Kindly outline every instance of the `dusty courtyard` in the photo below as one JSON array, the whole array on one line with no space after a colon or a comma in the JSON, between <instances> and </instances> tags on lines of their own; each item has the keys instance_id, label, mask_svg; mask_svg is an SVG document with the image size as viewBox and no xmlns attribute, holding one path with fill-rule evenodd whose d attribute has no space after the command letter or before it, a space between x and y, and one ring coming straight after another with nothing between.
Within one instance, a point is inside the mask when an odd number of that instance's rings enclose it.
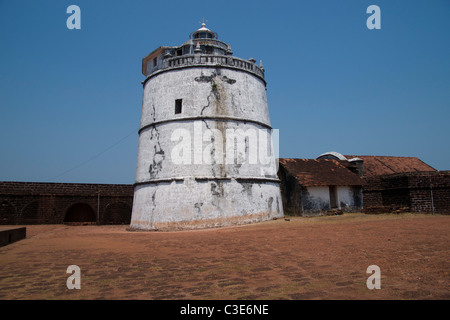
<instances>
[{"instance_id":1,"label":"dusty courtyard","mask_svg":"<svg viewBox=\"0 0 450 320\"><path fill-rule=\"evenodd\" d=\"M128 232L125 226L83 226L45 225L27 226L27 238L0 248L0 299L257 299L450 299L449 245L450 235L450 216L412 214L386 215L345 214L340 216L280 219L252 225L204 230L175 232ZM68 265L78 265L81 270L81 289L69 290L66 285ZM381 271L381 289L369 290L365 283L370 274L365 272L369 265L378 265Z\"/></svg>"}]
</instances>

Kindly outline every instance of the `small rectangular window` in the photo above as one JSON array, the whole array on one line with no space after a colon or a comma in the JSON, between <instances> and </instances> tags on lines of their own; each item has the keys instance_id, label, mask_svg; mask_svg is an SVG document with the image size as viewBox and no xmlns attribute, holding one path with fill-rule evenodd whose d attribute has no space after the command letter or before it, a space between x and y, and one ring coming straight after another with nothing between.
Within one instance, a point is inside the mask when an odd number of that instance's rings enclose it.
<instances>
[{"instance_id":1,"label":"small rectangular window","mask_svg":"<svg viewBox=\"0 0 450 320\"><path fill-rule=\"evenodd\" d=\"M182 111L182 99L179 99L175 100L175 114L180 114Z\"/></svg>"},{"instance_id":2,"label":"small rectangular window","mask_svg":"<svg viewBox=\"0 0 450 320\"><path fill-rule=\"evenodd\" d=\"M154 58L153 61L153 67L156 67L157 65L157 58Z\"/></svg>"}]
</instances>

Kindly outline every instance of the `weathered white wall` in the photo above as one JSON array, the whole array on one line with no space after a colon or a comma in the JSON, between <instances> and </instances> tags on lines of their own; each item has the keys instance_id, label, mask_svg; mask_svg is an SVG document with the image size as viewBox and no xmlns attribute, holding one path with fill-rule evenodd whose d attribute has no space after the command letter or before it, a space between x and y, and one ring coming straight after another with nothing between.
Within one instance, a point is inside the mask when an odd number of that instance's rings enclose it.
<instances>
[{"instance_id":1,"label":"weathered white wall","mask_svg":"<svg viewBox=\"0 0 450 320\"><path fill-rule=\"evenodd\" d=\"M164 72L153 77L145 84L141 120L141 128L154 122L187 117L212 116L234 117L257 121L270 125L266 94L265 85L260 79L244 71L219 68L197 67ZM183 99L183 112L179 114L174 114L176 99Z\"/></svg>"},{"instance_id":2,"label":"weathered white wall","mask_svg":"<svg viewBox=\"0 0 450 320\"><path fill-rule=\"evenodd\" d=\"M137 186L135 190L132 221L130 227L134 229L161 230L192 229L199 228L225 226L244 223L257 222L283 216L280 190L277 183L260 183L240 182L235 180L225 181L196 181L187 177L184 181Z\"/></svg>"},{"instance_id":3,"label":"weathered white wall","mask_svg":"<svg viewBox=\"0 0 450 320\"><path fill-rule=\"evenodd\" d=\"M321 186L319 187L307 187L306 190L302 194L302 201L303 211L305 215L316 214L330 209L330 203L329 186ZM355 204L355 198L354 191L359 193L359 198L362 199L362 188L355 189L350 186L336 186L337 202L338 208L344 210L352 211L356 209L359 209L358 204ZM359 205L362 207L362 204Z\"/></svg>"},{"instance_id":4,"label":"weathered white wall","mask_svg":"<svg viewBox=\"0 0 450 320\"><path fill-rule=\"evenodd\" d=\"M241 129L245 132L267 132L270 123L264 82L255 76L243 71L218 68L195 67L163 72L149 79L146 83L144 89L136 175L136 182L131 225L135 229L159 230L202 228L261 221L283 216L283 211L279 184L274 182L277 178L274 158L268 163L262 163L259 152L256 163L250 163L249 159L241 163L226 164L227 130ZM174 157L174 149L190 139L190 159L180 163L180 157ZM199 130L204 133L211 129L217 134L213 143L210 138L197 134ZM175 114L175 99L183 99L182 113ZM218 159L220 143L217 137L221 138L224 157ZM240 154L241 158L249 154L251 146L247 145L244 154ZM218 121L209 118L220 117ZM181 137L177 132L185 132Z\"/></svg>"},{"instance_id":5,"label":"weathered white wall","mask_svg":"<svg viewBox=\"0 0 450 320\"><path fill-rule=\"evenodd\" d=\"M328 186L319 186L315 187L307 187L305 192L302 193L302 208L305 215L311 214L312 213L330 209L330 205L329 188Z\"/></svg>"},{"instance_id":6,"label":"weathered white wall","mask_svg":"<svg viewBox=\"0 0 450 320\"><path fill-rule=\"evenodd\" d=\"M353 211L362 209L362 201L363 197L362 192L362 187L341 186L337 189L339 205L340 209L344 210ZM355 202L356 199L356 204Z\"/></svg>"},{"instance_id":7,"label":"weathered white wall","mask_svg":"<svg viewBox=\"0 0 450 320\"><path fill-rule=\"evenodd\" d=\"M337 189L337 199L338 205L340 209L344 209L346 207L353 207L354 205L353 195L352 188L348 186L338 186Z\"/></svg>"},{"instance_id":8,"label":"weathered white wall","mask_svg":"<svg viewBox=\"0 0 450 320\"><path fill-rule=\"evenodd\" d=\"M238 177L277 178L274 159L263 156L259 152L264 149L258 145L270 141L270 131L256 124L236 121L217 121L209 120L201 120L177 122L166 122L154 127L143 130L140 135L137 161L136 182L144 182L153 179L161 179L192 176L197 177ZM239 133L239 128L241 132L256 133L247 140L249 141L246 148L245 143L245 136L239 139L242 143L241 149L229 143L233 141L231 133ZM227 143L232 146L235 153L227 152ZM253 162L249 159L250 155L256 155ZM210 132L217 139L212 142ZM266 152L272 152L269 145ZM256 148L252 148L250 145L257 144ZM226 157L231 156L231 161Z\"/></svg>"}]
</instances>

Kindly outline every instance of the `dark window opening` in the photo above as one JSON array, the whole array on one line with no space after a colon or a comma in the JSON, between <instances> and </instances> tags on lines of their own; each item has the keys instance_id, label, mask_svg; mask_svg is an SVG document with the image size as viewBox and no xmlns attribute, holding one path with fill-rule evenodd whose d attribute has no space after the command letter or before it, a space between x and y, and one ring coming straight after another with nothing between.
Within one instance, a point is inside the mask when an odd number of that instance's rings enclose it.
<instances>
[{"instance_id":1,"label":"dark window opening","mask_svg":"<svg viewBox=\"0 0 450 320\"><path fill-rule=\"evenodd\" d=\"M179 99L175 100L175 114L180 114L182 111L182 99Z\"/></svg>"},{"instance_id":2,"label":"dark window opening","mask_svg":"<svg viewBox=\"0 0 450 320\"><path fill-rule=\"evenodd\" d=\"M338 208L337 193L336 186L329 186L330 205L330 207L331 209Z\"/></svg>"},{"instance_id":3,"label":"dark window opening","mask_svg":"<svg viewBox=\"0 0 450 320\"><path fill-rule=\"evenodd\" d=\"M195 34L194 38L212 39L213 38L213 34L205 32L201 32L196 34Z\"/></svg>"},{"instance_id":4,"label":"dark window opening","mask_svg":"<svg viewBox=\"0 0 450 320\"><path fill-rule=\"evenodd\" d=\"M177 57L178 56L181 56L182 54L182 49L178 49L176 52Z\"/></svg>"},{"instance_id":5,"label":"dark window opening","mask_svg":"<svg viewBox=\"0 0 450 320\"><path fill-rule=\"evenodd\" d=\"M157 58L154 58L153 61L153 67L156 67L157 65Z\"/></svg>"}]
</instances>

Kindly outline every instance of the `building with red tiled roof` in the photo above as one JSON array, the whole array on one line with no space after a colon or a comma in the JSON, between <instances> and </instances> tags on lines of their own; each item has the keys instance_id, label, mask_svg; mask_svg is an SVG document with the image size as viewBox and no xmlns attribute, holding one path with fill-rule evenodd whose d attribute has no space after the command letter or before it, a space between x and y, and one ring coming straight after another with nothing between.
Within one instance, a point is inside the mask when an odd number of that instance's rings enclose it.
<instances>
[{"instance_id":1,"label":"building with red tiled roof","mask_svg":"<svg viewBox=\"0 0 450 320\"><path fill-rule=\"evenodd\" d=\"M346 161L331 159L279 159L279 177L281 181L281 187L283 202L283 206L286 214L291 215L313 215L322 213L331 209L339 209L343 211L353 211L362 209L362 187L365 182L361 179L357 173L357 166Z\"/></svg>"},{"instance_id":2,"label":"building with red tiled roof","mask_svg":"<svg viewBox=\"0 0 450 320\"><path fill-rule=\"evenodd\" d=\"M428 212L433 213L437 212L446 213L450 212L450 171L438 171L421 160L415 157L379 156L363 156L345 155L335 152L327 152L316 158L321 161L325 159L347 163L356 167L359 174L366 182L363 188L364 212L388 212L395 211Z\"/></svg>"},{"instance_id":3,"label":"building with red tiled roof","mask_svg":"<svg viewBox=\"0 0 450 320\"><path fill-rule=\"evenodd\" d=\"M357 157L363 160L364 164L364 176L369 177L377 176L381 175L399 173L422 172L433 172L438 171L418 158L416 157L409 157L387 156L344 156L349 159Z\"/></svg>"},{"instance_id":4,"label":"building with red tiled roof","mask_svg":"<svg viewBox=\"0 0 450 320\"><path fill-rule=\"evenodd\" d=\"M280 164L293 175L300 184L310 187L317 186L342 185L363 185L363 180L358 175L351 171L350 166L343 161L324 159L325 160L311 159L279 159Z\"/></svg>"},{"instance_id":5,"label":"building with red tiled roof","mask_svg":"<svg viewBox=\"0 0 450 320\"><path fill-rule=\"evenodd\" d=\"M438 171L416 157L383 156L366 156L342 155L336 152L328 152L319 156L317 159L332 159L344 161L346 160L352 162L352 160L362 161L362 176L367 177L371 177L390 174L420 172L434 172Z\"/></svg>"}]
</instances>

